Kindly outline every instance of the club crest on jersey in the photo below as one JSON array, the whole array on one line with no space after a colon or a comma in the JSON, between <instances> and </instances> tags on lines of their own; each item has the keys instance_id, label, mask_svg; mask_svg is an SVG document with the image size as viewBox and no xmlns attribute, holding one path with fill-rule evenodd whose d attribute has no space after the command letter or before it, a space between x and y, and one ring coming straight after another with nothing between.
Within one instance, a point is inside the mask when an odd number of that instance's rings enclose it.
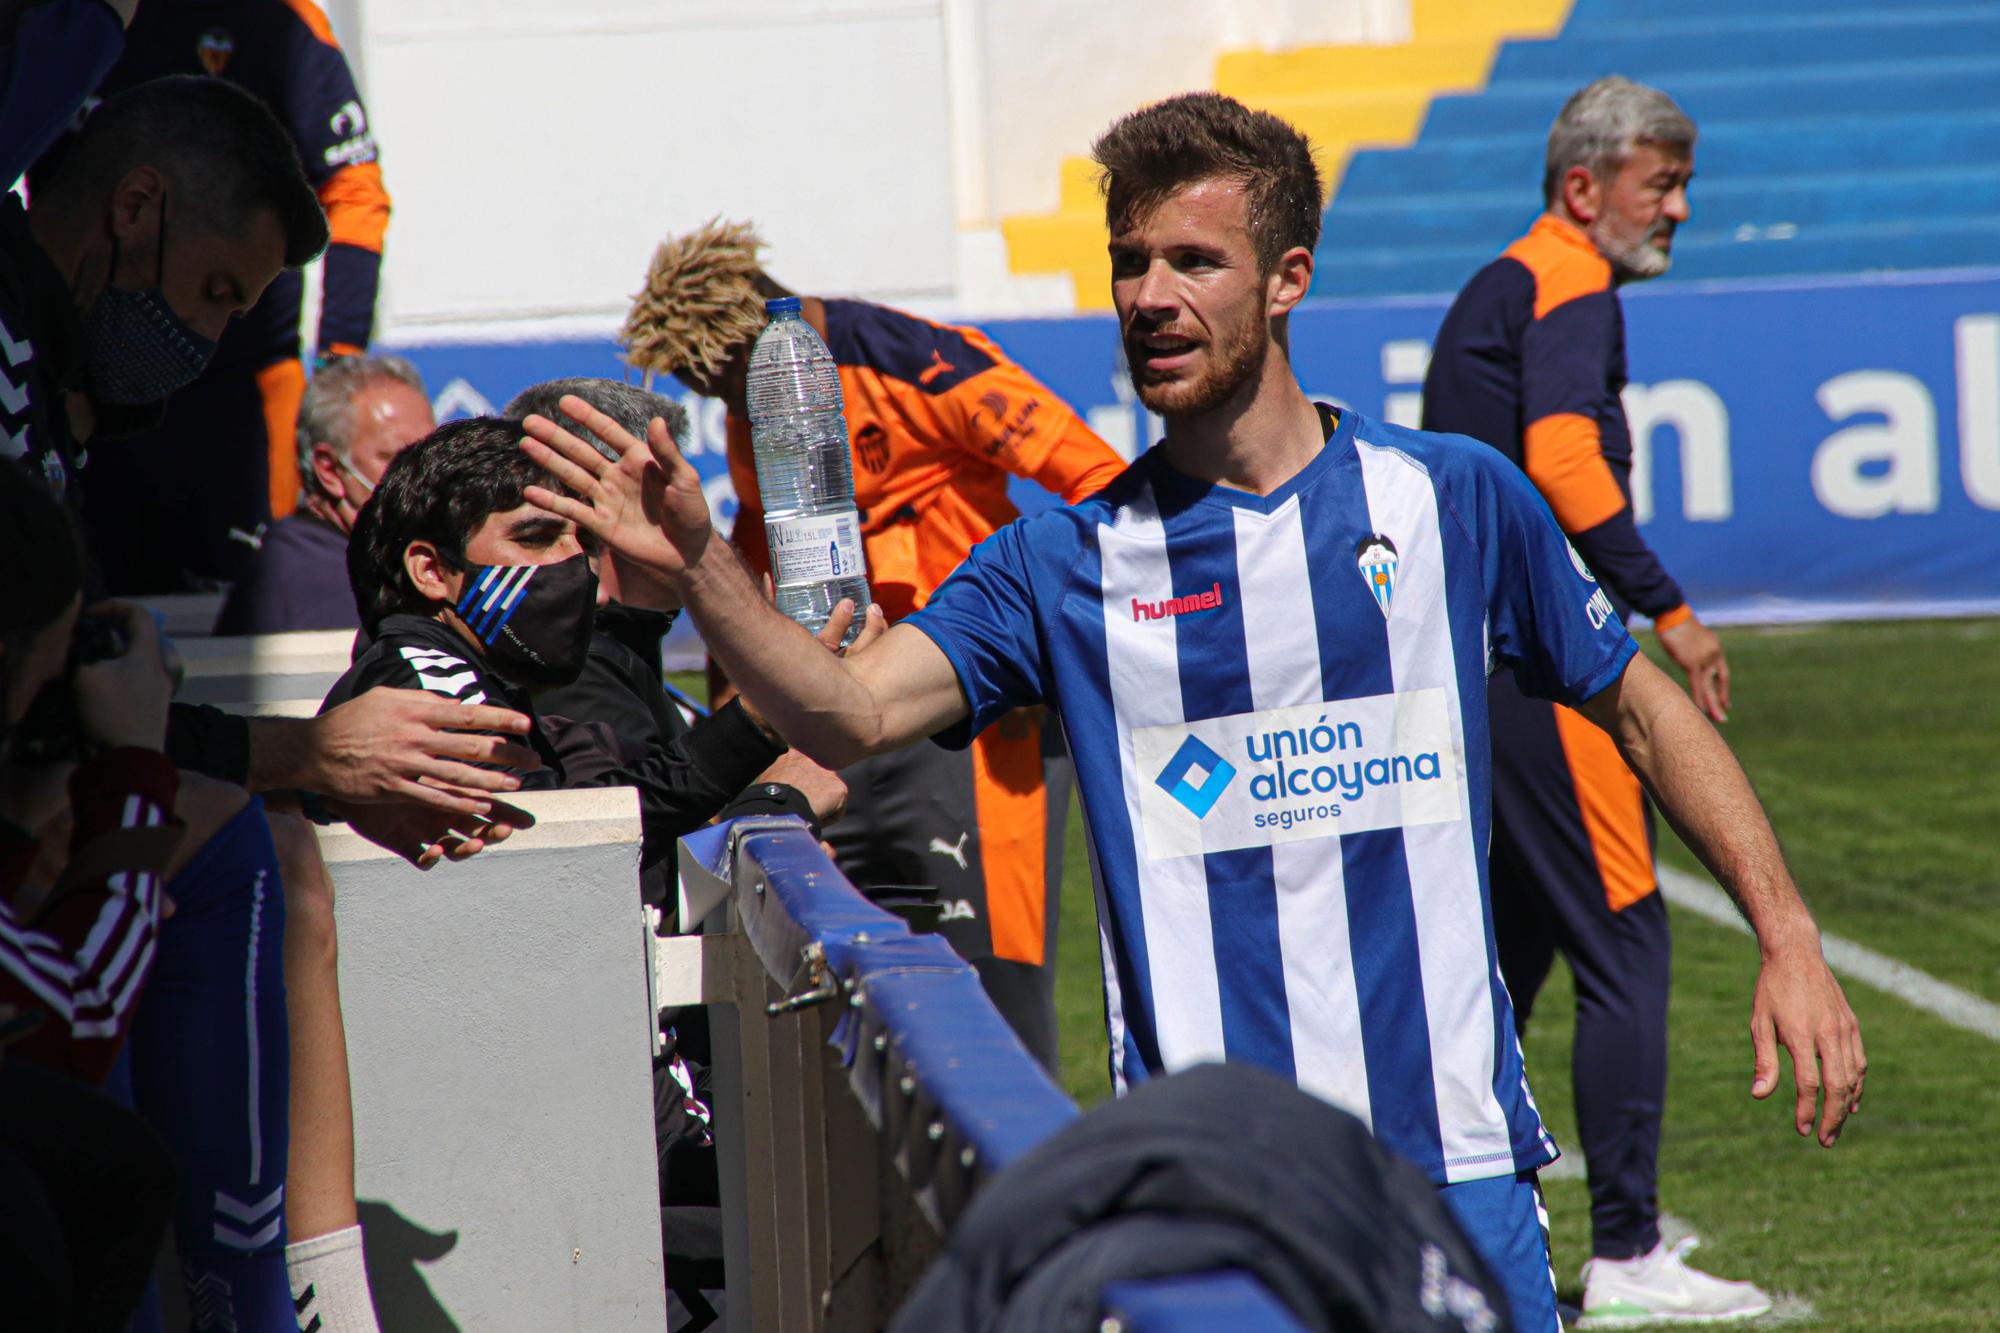
<instances>
[{"instance_id":1,"label":"club crest on jersey","mask_svg":"<svg viewBox=\"0 0 2000 1333\"><path fill-rule=\"evenodd\" d=\"M1390 612L1394 591L1399 558L1393 541L1385 535L1371 534L1357 544L1357 563L1361 574L1386 619Z\"/></svg>"},{"instance_id":2,"label":"club crest on jersey","mask_svg":"<svg viewBox=\"0 0 2000 1333\"><path fill-rule=\"evenodd\" d=\"M196 52L200 63L210 76L220 77L230 62L235 49L233 37L227 30L219 27L207 30L198 38Z\"/></svg>"}]
</instances>

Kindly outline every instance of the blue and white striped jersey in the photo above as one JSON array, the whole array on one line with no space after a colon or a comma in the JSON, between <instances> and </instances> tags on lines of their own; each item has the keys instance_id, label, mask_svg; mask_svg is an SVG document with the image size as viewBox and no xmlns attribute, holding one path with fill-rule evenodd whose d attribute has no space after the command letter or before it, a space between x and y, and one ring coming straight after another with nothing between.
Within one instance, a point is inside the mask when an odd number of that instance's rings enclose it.
<instances>
[{"instance_id":1,"label":"blue and white striped jersey","mask_svg":"<svg viewBox=\"0 0 2000 1333\"><path fill-rule=\"evenodd\" d=\"M1514 1173L1556 1156L1527 1088L1510 1005L1497 970L1487 885L1491 777L1484 676L1507 665L1530 693L1574 703L1615 682L1637 648L1528 481L1500 455L1474 441L1395 428L1343 412L1324 449L1285 486L1262 498L1179 475L1153 450L1092 499L1016 522L982 543L912 623L950 657L972 709L969 724L938 739L957 744L1011 708L1042 701L1058 707L1075 760L1092 846L1115 1084L1224 1057L1270 1067L1369 1122L1378 1137L1444 1183Z\"/></svg>"}]
</instances>

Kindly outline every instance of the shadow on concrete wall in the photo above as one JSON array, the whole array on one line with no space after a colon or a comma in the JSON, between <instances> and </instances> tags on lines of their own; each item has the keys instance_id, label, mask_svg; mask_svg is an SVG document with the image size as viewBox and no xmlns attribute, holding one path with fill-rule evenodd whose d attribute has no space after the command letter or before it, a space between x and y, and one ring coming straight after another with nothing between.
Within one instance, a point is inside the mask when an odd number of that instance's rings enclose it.
<instances>
[{"instance_id":1,"label":"shadow on concrete wall","mask_svg":"<svg viewBox=\"0 0 2000 1333\"><path fill-rule=\"evenodd\" d=\"M419 1266L434 1263L454 1249L458 1242L458 1231L433 1232L403 1216L391 1204L376 1200L359 1200L358 1211L365 1239L367 1276L381 1327L403 1333L460 1333L460 1326L431 1289Z\"/></svg>"}]
</instances>

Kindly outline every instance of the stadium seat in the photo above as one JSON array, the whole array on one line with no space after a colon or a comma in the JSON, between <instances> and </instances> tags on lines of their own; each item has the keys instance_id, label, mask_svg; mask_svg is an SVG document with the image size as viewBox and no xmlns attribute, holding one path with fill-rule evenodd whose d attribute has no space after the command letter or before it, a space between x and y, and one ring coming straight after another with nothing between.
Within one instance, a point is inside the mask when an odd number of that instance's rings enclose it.
<instances>
[{"instance_id":1,"label":"stadium seat","mask_svg":"<svg viewBox=\"0 0 2000 1333\"><path fill-rule=\"evenodd\" d=\"M1544 135L1565 95L1592 79L1613 72L1658 84L1674 95L1701 126L1693 218L1677 239L1672 280L1735 279L1987 266L2000 260L2000 4L1967 2L1895 6L1840 0L1578 0L1559 36L1503 45L1483 90L1435 99L1412 146L1356 153L1325 219L1315 286L1319 297L1452 292L1536 215Z\"/></svg>"}]
</instances>

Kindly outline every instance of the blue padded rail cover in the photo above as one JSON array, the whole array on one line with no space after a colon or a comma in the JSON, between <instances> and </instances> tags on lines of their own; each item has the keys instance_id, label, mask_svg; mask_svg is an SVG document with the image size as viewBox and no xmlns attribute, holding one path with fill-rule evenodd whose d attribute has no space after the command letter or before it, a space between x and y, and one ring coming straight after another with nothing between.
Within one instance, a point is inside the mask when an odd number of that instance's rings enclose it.
<instances>
[{"instance_id":1,"label":"blue padded rail cover","mask_svg":"<svg viewBox=\"0 0 2000 1333\"><path fill-rule=\"evenodd\" d=\"M736 895L742 927L770 974L782 982L794 974L801 947L813 941L823 950L829 970L843 985L844 1015L830 1039L849 1069L856 1092L877 1124L897 1140L912 1117L943 1122L952 1142L971 1146L983 1174L998 1171L1080 1116L1077 1107L1040 1067L987 999L976 973L939 937L913 934L902 919L867 901L833 865L800 820L768 820L746 829L735 849L739 865L754 865L769 893ZM683 839L691 856L712 874L727 877L733 820ZM897 1085L906 1072L920 1090L900 1100L881 1091Z\"/></svg>"}]
</instances>

